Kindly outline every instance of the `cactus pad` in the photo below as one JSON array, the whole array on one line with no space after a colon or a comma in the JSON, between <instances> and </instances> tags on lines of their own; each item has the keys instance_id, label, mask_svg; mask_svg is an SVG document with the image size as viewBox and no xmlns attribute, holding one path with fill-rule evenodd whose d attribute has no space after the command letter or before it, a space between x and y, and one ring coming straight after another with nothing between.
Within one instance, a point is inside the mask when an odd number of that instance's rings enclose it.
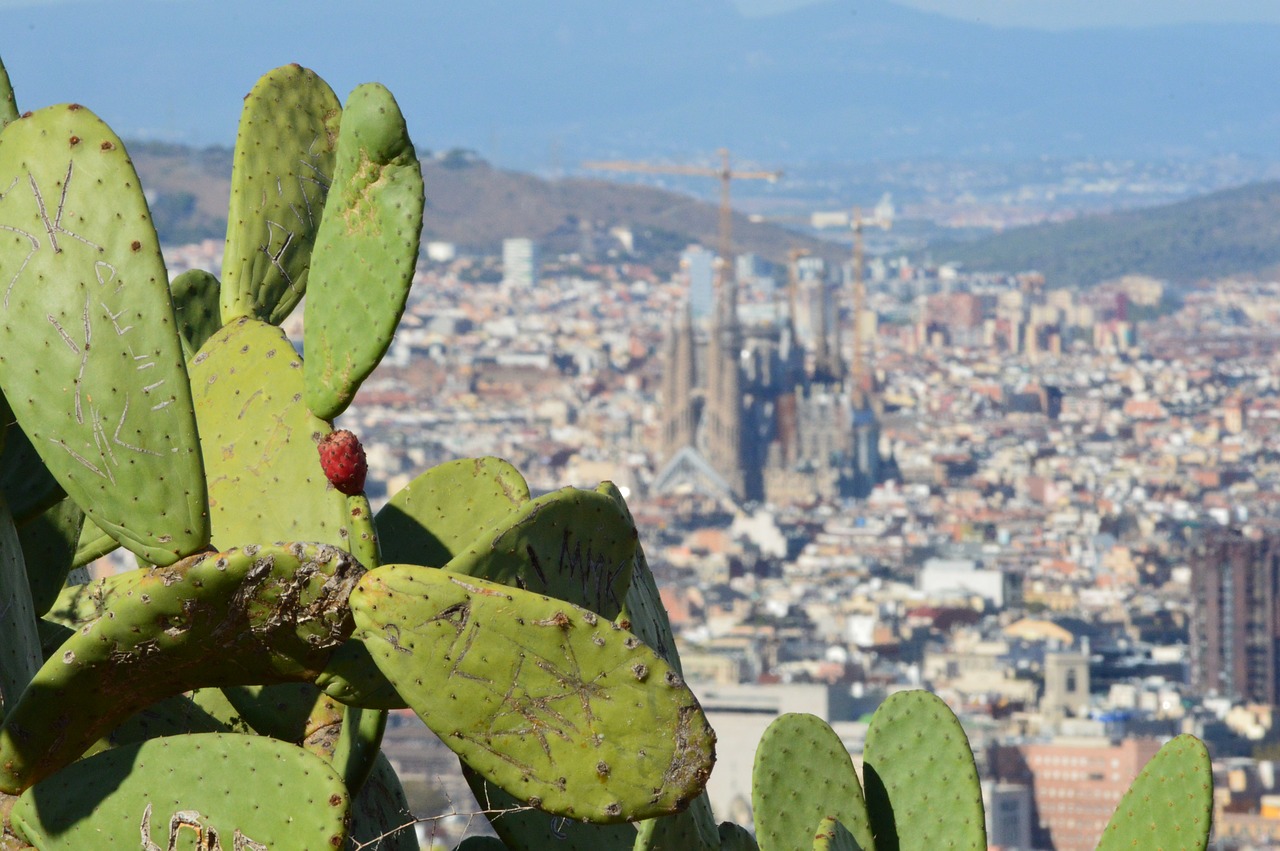
<instances>
[{"instance_id":1,"label":"cactus pad","mask_svg":"<svg viewBox=\"0 0 1280 851\"><path fill-rule=\"evenodd\" d=\"M323 760L295 746L264 737L212 733L156 739L111 750L80 761L26 791L12 810L12 824L26 839L44 851L81 851L88 848L138 848L141 834L144 849L187 847L206 849L341 848L345 842L348 795L336 773Z\"/></svg>"},{"instance_id":2,"label":"cactus pad","mask_svg":"<svg viewBox=\"0 0 1280 851\"><path fill-rule=\"evenodd\" d=\"M4 65L0 61L0 130L3 130L6 125L17 119L19 115L14 94L10 80Z\"/></svg>"},{"instance_id":3,"label":"cactus pad","mask_svg":"<svg viewBox=\"0 0 1280 851\"><path fill-rule=\"evenodd\" d=\"M463 774L492 827L506 847L514 849L538 849L551 847L565 851L632 851L636 837L636 828L629 823L605 824L590 824L534 809L527 809L525 804L498 786L487 781L463 762Z\"/></svg>"},{"instance_id":4,"label":"cactus pad","mask_svg":"<svg viewBox=\"0 0 1280 851\"><path fill-rule=\"evenodd\" d=\"M385 562L442 567L473 542L492 535L492 530L517 508L530 500L526 481L511 464L497 457L451 460L425 471L392 497L376 515L375 520Z\"/></svg>"},{"instance_id":5,"label":"cactus pad","mask_svg":"<svg viewBox=\"0 0 1280 851\"><path fill-rule=\"evenodd\" d=\"M37 616L47 613L61 591L73 566L73 561L84 521L84 514L72 500L64 499L18 529L34 611Z\"/></svg>"},{"instance_id":6,"label":"cactus pad","mask_svg":"<svg viewBox=\"0 0 1280 851\"><path fill-rule=\"evenodd\" d=\"M30 687L8 713L0 730L0 790L16 793L76 758L92 743L130 715L163 698L195 688L312 679L324 667L333 648L348 636L353 625L346 599L362 568L339 549L323 545L293 544L245 548L189 558L178 565L136 571L109 588L102 615L75 632L38 671Z\"/></svg>"},{"instance_id":7,"label":"cactus pad","mask_svg":"<svg viewBox=\"0 0 1280 851\"><path fill-rule=\"evenodd\" d=\"M813 851L863 851L852 835L839 820L833 817L826 817L819 824L814 838Z\"/></svg>"},{"instance_id":8,"label":"cactus pad","mask_svg":"<svg viewBox=\"0 0 1280 851\"><path fill-rule=\"evenodd\" d=\"M66 495L38 454L25 433L14 423L5 430L4 450L0 454L0 490L8 501L16 524L22 525L63 499Z\"/></svg>"},{"instance_id":9,"label":"cactus pad","mask_svg":"<svg viewBox=\"0 0 1280 851\"><path fill-rule=\"evenodd\" d=\"M390 92L378 83L359 85L349 97L342 116L331 189L317 234L305 312L305 390L307 406L319 417L330 421L348 407L361 383L378 364L392 341L411 287L422 225L424 196L421 170L399 109Z\"/></svg>"},{"instance_id":10,"label":"cactus pad","mask_svg":"<svg viewBox=\"0 0 1280 851\"><path fill-rule=\"evenodd\" d=\"M242 319L217 331L190 364L196 408L209 483L209 504L215 547L251 541L299 540L323 542L347 548L348 498L330 486L319 466L314 440L330 430L328 424L314 417L302 403L301 360L280 329L255 320Z\"/></svg>"},{"instance_id":11,"label":"cactus pad","mask_svg":"<svg viewBox=\"0 0 1280 851\"><path fill-rule=\"evenodd\" d=\"M810 714L788 713L778 717L767 728L756 751L752 775L752 801L757 839L764 850L808 848L813 845L816 826L824 817L833 816L849 827L865 851L874 851L876 845L859 782L848 750L835 732L822 719Z\"/></svg>"},{"instance_id":12,"label":"cactus pad","mask_svg":"<svg viewBox=\"0 0 1280 851\"><path fill-rule=\"evenodd\" d=\"M986 849L985 821L978 774L968 740L957 718L940 698L926 691L916 690L894 693L873 713L864 750L864 777L867 806L879 851L934 851L938 849Z\"/></svg>"},{"instance_id":13,"label":"cactus pad","mask_svg":"<svg viewBox=\"0 0 1280 851\"><path fill-rule=\"evenodd\" d=\"M350 841L361 851L420 851L414 827L416 820L411 812L402 784L386 756L379 751L367 780L353 798L351 809Z\"/></svg>"},{"instance_id":14,"label":"cactus pad","mask_svg":"<svg viewBox=\"0 0 1280 851\"><path fill-rule=\"evenodd\" d=\"M119 138L90 111L74 104L47 108L11 124L0 138L0 174L13 176L0 193L0 313L25 320L0 322L0 385L19 423L64 490L93 517L98 526L151 563L168 564L208 544L204 478L187 376L160 249L138 178Z\"/></svg>"},{"instance_id":15,"label":"cactus pad","mask_svg":"<svg viewBox=\"0 0 1280 851\"><path fill-rule=\"evenodd\" d=\"M42 663L41 647L19 537L11 516L2 498L0 498L0 689L6 709L13 707Z\"/></svg>"},{"instance_id":16,"label":"cactus pad","mask_svg":"<svg viewBox=\"0 0 1280 851\"><path fill-rule=\"evenodd\" d=\"M722 822L718 829L721 851L759 851L759 846L751 833L741 826L732 822Z\"/></svg>"},{"instance_id":17,"label":"cactus pad","mask_svg":"<svg viewBox=\"0 0 1280 851\"><path fill-rule=\"evenodd\" d=\"M175 277L169 284L176 319L183 346L184 354L188 360L200 350L209 337L221 327L220 306L220 285L217 278L205 270L191 269Z\"/></svg>"},{"instance_id":18,"label":"cactus pad","mask_svg":"<svg viewBox=\"0 0 1280 851\"><path fill-rule=\"evenodd\" d=\"M570 601L612 620L620 613L630 583L638 535L626 511L604 493L565 487L520 506L500 523L493 535L476 541L447 564L449 570Z\"/></svg>"},{"instance_id":19,"label":"cactus pad","mask_svg":"<svg viewBox=\"0 0 1280 851\"><path fill-rule=\"evenodd\" d=\"M654 817L682 810L704 787L714 761L714 736L693 694L669 666L633 636L594 613L555 599L440 570L395 564L366 573L350 598L358 632L379 666L418 715L472 768L529 804L555 814L602 823Z\"/></svg>"},{"instance_id":20,"label":"cactus pad","mask_svg":"<svg viewBox=\"0 0 1280 851\"><path fill-rule=\"evenodd\" d=\"M1162 849L1166 851L1204 851L1209 841L1213 807L1212 773L1209 754L1202 741L1190 735L1180 735L1166 743L1144 768L1121 800L1103 833L1096 851L1117 851L1134 848Z\"/></svg>"},{"instance_id":21,"label":"cactus pad","mask_svg":"<svg viewBox=\"0 0 1280 851\"><path fill-rule=\"evenodd\" d=\"M278 325L298 303L305 291L311 254L333 172L335 147L341 116L340 102L326 83L313 72L296 64L278 68L262 76L245 99L233 159L232 185L220 296L222 324L249 316Z\"/></svg>"}]
</instances>

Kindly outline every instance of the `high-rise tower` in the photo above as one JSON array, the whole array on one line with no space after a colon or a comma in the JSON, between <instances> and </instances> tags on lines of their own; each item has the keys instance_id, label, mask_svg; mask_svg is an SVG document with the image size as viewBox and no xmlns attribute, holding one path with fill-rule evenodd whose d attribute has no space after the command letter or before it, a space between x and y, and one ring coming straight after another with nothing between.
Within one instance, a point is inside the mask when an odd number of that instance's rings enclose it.
<instances>
[{"instance_id":1,"label":"high-rise tower","mask_svg":"<svg viewBox=\"0 0 1280 851\"><path fill-rule=\"evenodd\" d=\"M1216 694L1233 700L1274 705L1280 703L1280 534L1251 536L1235 529L1221 529L1210 533L1192 557L1191 681L1198 694Z\"/></svg>"},{"instance_id":2,"label":"high-rise tower","mask_svg":"<svg viewBox=\"0 0 1280 851\"><path fill-rule=\"evenodd\" d=\"M849 496L861 499L867 497L880 479L879 422L875 405L873 380L867 366L865 349L867 345L863 320L866 307L866 291L863 273L863 220L859 211L855 209L853 219L854 240L853 259L853 341L852 364L849 379L849 399L852 430L852 450L842 489Z\"/></svg>"}]
</instances>

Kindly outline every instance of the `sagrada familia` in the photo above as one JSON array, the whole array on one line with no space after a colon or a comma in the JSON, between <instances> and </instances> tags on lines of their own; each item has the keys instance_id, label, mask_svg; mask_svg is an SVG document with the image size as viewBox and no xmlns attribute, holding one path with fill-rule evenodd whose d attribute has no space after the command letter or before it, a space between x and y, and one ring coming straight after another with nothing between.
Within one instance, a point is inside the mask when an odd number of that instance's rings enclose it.
<instances>
[{"instance_id":1,"label":"sagrada familia","mask_svg":"<svg viewBox=\"0 0 1280 851\"><path fill-rule=\"evenodd\" d=\"M855 284L852 363L846 368L841 353L839 312L831 304L830 292L821 275L806 282L810 308L809 347L803 346L797 325L797 273L795 256L789 267L789 307L785 321L744 331L738 312L738 282L724 261L719 264L712 312L703 328L696 324L688 300L669 328L662 359L660 466L651 488L658 494L691 490L738 507L750 502L793 503L866 498L877 484L895 476L893 458L880 458L880 404L866 360L860 322L864 292L860 273Z\"/></svg>"}]
</instances>

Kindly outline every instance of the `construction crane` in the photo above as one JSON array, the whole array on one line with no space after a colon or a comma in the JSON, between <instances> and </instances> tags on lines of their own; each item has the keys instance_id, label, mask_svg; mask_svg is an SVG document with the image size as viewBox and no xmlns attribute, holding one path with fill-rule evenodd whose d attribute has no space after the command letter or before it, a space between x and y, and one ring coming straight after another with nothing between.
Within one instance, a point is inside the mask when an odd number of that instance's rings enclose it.
<instances>
[{"instance_id":1,"label":"construction crane","mask_svg":"<svg viewBox=\"0 0 1280 851\"><path fill-rule=\"evenodd\" d=\"M583 162L582 167L587 169L639 173L699 176L719 178L720 182L718 267L717 265L716 288L720 289L726 278L730 253L732 249L732 210L730 204L730 183L736 179L777 181L782 175L782 171L736 171L731 168L729 150L722 148L717 151L721 163L719 167L650 163L620 160Z\"/></svg>"},{"instance_id":2,"label":"construction crane","mask_svg":"<svg viewBox=\"0 0 1280 851\"><path fill-rule=\"evenodd\" d=\"M853 244L854 299L853 312L853 360L851 379L855 407L859 408L865 405L865 392L868 388L863 347L861 320L866 301L866 291L863 268L864 264L864 243L863 234L864 226L877 226L887 230L892 226L893 207L882 198L873 217L864 219L860 209L855 207L851 215L851 225L854 237Z\"/></svg>"}]
</instances>

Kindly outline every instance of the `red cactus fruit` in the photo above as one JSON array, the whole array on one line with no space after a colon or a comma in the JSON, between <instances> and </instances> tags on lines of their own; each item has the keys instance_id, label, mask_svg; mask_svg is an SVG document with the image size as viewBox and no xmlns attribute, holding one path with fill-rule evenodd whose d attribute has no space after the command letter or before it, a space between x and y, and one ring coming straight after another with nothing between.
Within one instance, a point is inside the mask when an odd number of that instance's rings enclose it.
<instances>
[{"instance_id":1,"label":"red cactus fruit","mask_svg":"<svg viewBox=\"0 0 1280 851\"><path fill-rule=\"evenodd\" d=\"M363 490L368 468L365 452L356 435L349 430L339 429L323 437L318 444L321 467L327 478L337 490L348 495L360 494Z\"/></svg>"}]
</instances>

